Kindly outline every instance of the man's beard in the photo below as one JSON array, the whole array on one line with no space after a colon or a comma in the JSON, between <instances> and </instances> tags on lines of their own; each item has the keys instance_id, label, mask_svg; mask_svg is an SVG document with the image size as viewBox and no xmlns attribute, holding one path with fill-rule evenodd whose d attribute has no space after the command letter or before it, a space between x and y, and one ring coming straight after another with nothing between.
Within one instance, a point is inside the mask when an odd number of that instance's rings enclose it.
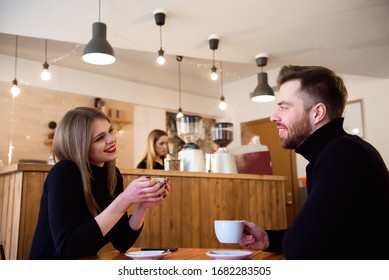
<instances>
[{"instance_id":1,"label":"man's beard","mask_svg":"<svg viewBox=\"0 0 389 280\"><path fill-rule=\"evenodd\" d=\"M295 149L306 139L311 135L311 129L312 131L310 124L308 114L304 114L304 115L301 119L301 120L296 122L289 127L287 129L288 133L288 137L285 139L279 139L281 140L281 144L284 149Z\"/></svg>"}]
</instances>

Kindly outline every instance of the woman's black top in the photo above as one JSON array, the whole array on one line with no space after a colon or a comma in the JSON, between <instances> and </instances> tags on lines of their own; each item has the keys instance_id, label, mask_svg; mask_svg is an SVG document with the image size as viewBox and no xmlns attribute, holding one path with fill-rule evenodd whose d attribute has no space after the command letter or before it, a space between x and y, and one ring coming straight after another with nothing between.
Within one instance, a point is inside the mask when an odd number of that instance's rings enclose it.
<instances>
[{"instance_id":1,"label":"woman's black top","mask_svg":"<svg viewBox=\"0 0 389 280\"><path fill-rule=\"evenodd\" d=\"M137 166L137 169L147 169L147 165L146 160L141 161ZM157 169L164 170L164 165L162 165L159 163L155 161L154 161L153 165L153 169Z\"/></svg>"},{"instance_id":2,"label":"woman's black top","mask_svg":"<svg viewBox=\"0 0 389 280\"><path fill-rule=\"evenodd\" d=\"M30 259L76 259L95 254L107 243L111 242L115 248L121 252L127 251L134 243L137 239L142 229L134 232L129 225L129 217L126 212L104 238L96 221L89 211L85 199L80 171L74 162L67 160L62 160L52 167L45 181L42 195L39 215L30 253ZM91 166L92 172L92 190L94 197L102 210L106 208L114 199L109 193L107 185L107 175L104 167ZM115 197L123 191L123 180L120 171L116 168L117 178L117 185L115 191Z\"/></svg>"}]
</instances>

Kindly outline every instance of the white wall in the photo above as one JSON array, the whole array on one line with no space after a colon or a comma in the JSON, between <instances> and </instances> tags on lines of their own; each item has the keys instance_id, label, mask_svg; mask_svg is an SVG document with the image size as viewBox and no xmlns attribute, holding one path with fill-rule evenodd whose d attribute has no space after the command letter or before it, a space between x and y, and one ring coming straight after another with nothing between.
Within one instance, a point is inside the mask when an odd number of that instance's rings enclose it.
<instances>
[{"instance_id":1,"label":"white wall","mask_svg":"<svg viewBox=\"0 0 389 280\"><path fill-rule=\"evenodd\" d=\"M362 97L364 103L365 127L365 140L366 140L376 147L383 157L387 166L389 166L389 137L388 126L387 105L389 101L389 79L383 80L372 79L352 76L345 76L346 86L348 86L349 96L349 100L361 99Z\"/></svg>"}]
</instances>

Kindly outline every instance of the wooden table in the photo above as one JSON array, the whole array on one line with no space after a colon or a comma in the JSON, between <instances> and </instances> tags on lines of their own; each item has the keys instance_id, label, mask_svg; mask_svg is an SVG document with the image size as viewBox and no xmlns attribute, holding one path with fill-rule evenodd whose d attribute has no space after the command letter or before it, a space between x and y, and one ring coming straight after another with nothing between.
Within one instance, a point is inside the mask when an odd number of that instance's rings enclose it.
<instances>
[{"instance_id":1,"label":"wooden table","mask_svg":"<svg viewBox=\"0 0 389 280\"><path fill-rule=\"evenodd\" d=\"M220 250L220 248L179 248L178 250L167 255L162 259L169 260L212 260L212 258L208 257L205 253L212 250ZM117 251L109 251L111 252L106 252L93 256L87 257L81 259L88 260L132 260L124 254ZM251 251L253 254L246 259L251 260L281 260L285 257L281 254L277 254L268 252L260 251ZM141 250L140 248L132 248L127 252L137 251Z\"/></svg>"}]
</instances>

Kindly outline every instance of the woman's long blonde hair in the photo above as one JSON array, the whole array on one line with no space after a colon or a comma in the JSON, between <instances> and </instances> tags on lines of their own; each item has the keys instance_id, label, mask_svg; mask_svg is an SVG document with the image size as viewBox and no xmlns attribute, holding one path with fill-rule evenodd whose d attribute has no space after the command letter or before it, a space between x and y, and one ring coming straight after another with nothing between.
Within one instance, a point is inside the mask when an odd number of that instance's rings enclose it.
<instances>
[{"instance_id":1,"label":"woman's long blonde hair","mask_svg":"<svg viewBox=\"0 0 389 280\"><path fill-rule=\"evenodd\" d=\"M89 150L92 138L92 124L95 119L105 119L111 123L110 119L103 113L97 109L89 107L78 107L69 111L63 116L55 132L53 143L53 153L57 161L64 160L71 160L77 165L80 171L82 179L84 193L87 205L90 212L95 217L101 210L92 193L91 186L92 174L89 159ZM114 160L104 164L107 174L108 187L111 195L113 196L117 181L115 167L116 161Z\"/></svg>"},{"instance_id":2,"label":"woman's long blonde hair","mask_svg":"<svg viewBox=\"0 0 389 280\"><path fill-rule=\"evenodd\" d=\"M146 161L146 169L153 169L154 162L156 158L155 144L161 136L168 136L167 132L164 131L159 129L154 129L149 133L147 141L145 144L145 147L143 152L141 156L141 161L147 160Z\"/></svg>"}]
</instances>

